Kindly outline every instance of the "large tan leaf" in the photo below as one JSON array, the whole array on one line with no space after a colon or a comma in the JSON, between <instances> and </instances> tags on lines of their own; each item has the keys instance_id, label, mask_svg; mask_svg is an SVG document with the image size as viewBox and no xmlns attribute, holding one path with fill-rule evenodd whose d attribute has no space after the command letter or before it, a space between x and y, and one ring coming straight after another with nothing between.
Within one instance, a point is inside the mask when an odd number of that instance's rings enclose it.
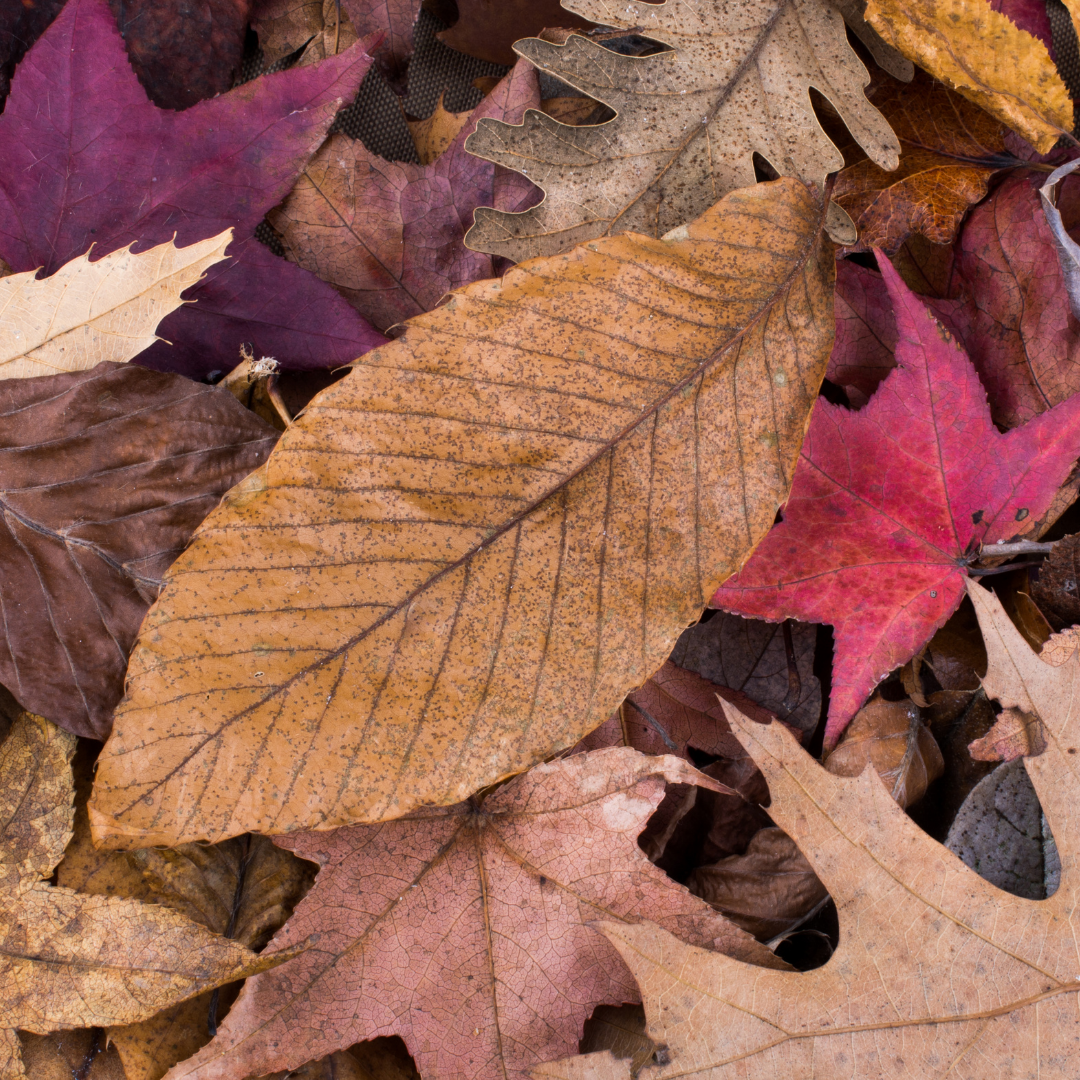
<instances>
[{"instance_id":1,"label":"large tan leaf","mask_svg":"<svg viewBox=\"0 0 1080 1080\"><path fill-rule=\"evenodd\" d=\"M170 571L164 595L146 619L128 671L128 691L101 759L90 809L95 839L111 846L139 846L395 818L424 803L450 803L573 744L661 664L681 631L767 530L785 493L832 342L832 253L822 234L824 210L807 187L788 178L732 193L676 237L660 241L629 233L518 267L501 280L474 283L410 323L404 337L361 358L349 376L313 400L261 469L227 495Z\"/></svg>"},{"instance_id":2,"label":"large tan leaf","mask_svg":"<svg viewBox=\"0 0 1080 1080\"><path fill-rule=\"evenodd\" d=\"M865 18L885 42L1024 136L1042 153L1048 152L1061 135L1073 130L1073 108L1069 93L1044 43L1016 25L1002 12L994 10L986 0L868 0Z\"/></svg>"},{"instance_id":3,"label":"large tan leaf","mask_svg":"<svg viewBox=\"0 0 1080 1080\"><path fill-rule=\"evenodd\" d=\"M755 1080L795 1077L954 1078L958 1080L995 1080L1036 1076L1043 1080L1074 1080L1080 1048L1080 947L1076 935L1080 838L1076 753L1080 740L1080 653L1054 668L1030 648L993 594L968 583L991 658L985 688L1005 705L1035 708L1049 733L1046 753L1023 760L1061 852L1061 885L1047 900L1033 901L1006 893L982 879L905 815L873 769L851 778L834 777L801 750L782 724L756 725L725 706L734 729L767 778L771 793L770 816L796 840L838 904L840 943L826 966L799 974L765 971L686 945L658 927L604 924L603 929L634 973L645 1003L650 1038L668 1047L666 1065L649 1071L650 1080L668 1077ZM543 1066L534 1076L627 1078L627 1065L597 1054Z\"/></svg>"},{"instance_id":4,"label":"large tan leaf","mask_svg":"<svg viewBox=\"0 0 1080 1080\"><path fill-rule=\"evenodd\" d=\"M161 319L181 305L180 293L200 280L206 268L227 257L223 253L233 237L231 228L219 235L179 249L171 241L135 255L129 246L91 262L88 253L68 262L47 279L37 281L35 270L0 278L0 379L48 375L91 368L104 361L126 362L157 340L155 330Z\"/></svg>"},{"instance_id":5,"label":"large tan leaf","mask_svg":"<svg viewBox=\"0 0 1080 1080\"><path fill-rule=\"evenodd\" d=\"M70 763L77 739L45 719L24 712L15 723L0 750L0 1078L16 1080L25 1074L15 1028L38 1034L75 1028L138 1022L205 989L272 967L277 958L260 959L241 945L210 932L169 909L115 896L89 896L47 882L72 833L74 783Z\"/></svg>"},{"instance_id":6,"label":"large tan leaf","mask_svg":"<svg viewBox=\"0 0 1080 1080\"><path fill-rule=\"evenodd\" d=\"M863 95L870 76L848 44L843 17L827 0L745 0L739 3L607 3L602 0L567 0L564 7L594 21L639 31L675 50L644 57L623 56L575 33L561 46L534 37L517 42L514 49L541 69L614 109L617 117L601 125L569 127L538 111L528 111L521 126L483 119L465 145L470 152L523 173L546 192L543 202L520 215L480 208L465 241L470 247L516 260L563 251L583 240L633 229L656 237L695 218L725 193L754 182L753 153L762 154L781 175L795 176L820 187L828 173L842 168L843 158L816 120L809 94L811 85L830 100L872 160L887 170L898 167L899 144L887 122Z\"/></svg>"}]
</instances>

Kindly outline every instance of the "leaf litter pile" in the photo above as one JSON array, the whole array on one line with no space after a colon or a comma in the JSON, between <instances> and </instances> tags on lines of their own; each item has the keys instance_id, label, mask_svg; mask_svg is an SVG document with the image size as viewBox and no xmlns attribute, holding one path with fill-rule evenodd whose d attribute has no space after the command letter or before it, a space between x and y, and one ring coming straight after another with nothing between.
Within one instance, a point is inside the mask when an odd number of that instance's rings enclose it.
<instances>
[{"instance_id":1,"label":"leaf litter pile","mask_svg":"<svg viewBox=\"0 0 1080 1080\"><path fill-rule=\"evenodd\" d=\"M1 0L0 42L0 1080L611 1080L1077 1076L1080 1072L1080 826L1080 137L1079 3L1068 0L698 0L614 5L578 0Z\"/></svg>"}]
</instances>

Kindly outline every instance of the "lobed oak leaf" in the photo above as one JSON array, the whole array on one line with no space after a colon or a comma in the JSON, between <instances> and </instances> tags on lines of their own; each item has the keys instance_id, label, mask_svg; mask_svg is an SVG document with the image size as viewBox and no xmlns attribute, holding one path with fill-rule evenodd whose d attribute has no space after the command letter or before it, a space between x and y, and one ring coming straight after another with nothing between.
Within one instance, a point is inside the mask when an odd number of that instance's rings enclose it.
<instances>
[{"instance_id":1,"label":"lobed oak leaf","mask_svg":"<svg viewBox=\"0 0 1080 1080\"><path fill-rule=\"evenodd\" d=\"M496 276L491 257L465 248L462 242L477 206L487 200L513 210L531 195L531 186L519 176L465 152L464 143L482 117L519 119L526 108L540 105L536 73L525 61L521 61L470 116L443 154L427 165L386 161L346 135L334 134L309 162L289 196L269 217L294 262L334 285L364 317L381 330L434 307L447 292L473 281Z\"/></svg>"},{"instance_id":2,"label":"lobed oak leaf","mask_svg":"<svg viewBox=\"0 0 1080 1080\"><path fill-rule=\"evenodd\" d=\"M179 250L172 241L134 255L130 245L91 263L88 254L72 260L41 282L32 271L0 278L0 309L5 317L0 329L0 380L87 370L102 362L127 362L156 340L155 330L164 316L181 305L180 293L201 279L206 268L226 257L223 252L233 236L231 230Z\"/></svg>"},{"instance_id":3,"label":"lobed oak leaf","mask_svg":"<svg viewBox=\"0 0 1080 1080\"><path fill-rule=\"evenodd\" d=\"M0 256L17 272L41 269L47 274L94 246L95 257L134 244L150 246L175 238L180 247L235 227L237 240L225 269L213 269L188 298L200 301L172 315L161 329L163 337L196 354L181 362L185 369L200 376L215 365L213 355L198 357L198 349L231 322L233 340L224 353L232 362L242 341L252 341L260 351L288 362L309 363L313 344L302 342L316 308L332 322L322 338L350 339L346 355L320 359L353 359L366 338L368 347L383 340L344 306L329 287L258 247L251 237L266 211L286 195L304 162L320 145L341 101L351 99L371 61L359 45L318 65L264 77L180 113L152 106L134 75L106 0L72 0L21 62L0 122L0 139L6 150L0 169ZM296 308L280 299L299 292ZM276 267L277 277L267 281L267 265ZM201 298L212 298L207 313Z\"/></svg>"},{"instance_id":4,"label":"lobed oak leaf","mask_svg":"<svg viewBox=\"0 0 1080 1080\"><path fill-rule=\"evenodd\" d=\"M240 944L215 935L171 910L117 897L94 897L47 883L72 833L73 784L70 763L76 739L41 717L23 713L0 748L0 1013L0 1073L5 1079L25 1076L16 1028L35 1033L139 1021L208 988L266 969L288 956L262 960Z\"/></svg>"},{"instance_id":5,"label":"lobed oak leaf","mask_svg":"<svg viewBox=\"0 0 1080 1080\"><path fill-rule=\"evenodd\" d=\"M169 588L147 621L128 671L129 695L100 763L91 810L95 839L111 846L138 846L394 818L427 803L449 804L576 743L664 661L676 638L771 523L784 494L831 342L832 254L823 236L825 209L799 181L783 180L732 193L678 235L660 241L629 233L516 268L501 280L473 284L409 324L405 336L360 360L345 379L319 394L284 435L267 466L233 491L171 571Z\"/></svg>"},{"instance_id":6,"label":"lobed oak leaf","mask_svg":"<svg viewBox=\"0 0 1080 1080\"><path fill-rule=\"evenodd\" d=\"M658 237L692 220L726 192L754 183L753 153L761 154L780 175L798 177L821 188L828 173L840 169L844 161L815 118L808 93L811 85L833 103L858 143L884 169L896 168L899 145L887 122L863 95L870 76L848 44L842 15L826 0L757 0L732 6L709 4L694 8L674 3L628 3L615 8L601 0L567 0L567 9L591 20L638 32L675 50L642 57L619 55L576 33L561 46L533 38L516 43L515 51L548 74L615 110L615 119L596 125L569 128L540 112L528 111L519 127L486 119L468 141L468 151L523 173L546 192L542 203L518 215L480 207L466 241L470 247L516 260L563 251L582 241L631 229Z\"/></svg>"},{"instance_id":7,"label":"lobed oak leaf","mask_svg":"<svg viewBox=\"0 0 1080 1080\"><path fill-rule=\"evenodd\" d=\"M99 740L109 734L113 710L122 693L128 654L145 612L160 589L165 571L224 492L266 460L278 433L240 405L228 391L133 366L104 363L87 372L0 381L0 610L4 615L0 637L0 680L24 706L50 716L64 728Z\"/></svg>"},{"instance_id":8,"label":"lobed oak leaf","mask_svg":"<svg viewBox=\"0 0 1080 1080\"><path fill-rule=\"evenodd\" d=\"M706 948L722 949L757 965L784 966L774 955L654 868L634 841L663 794L664 782L712 783L681 758L644 756L631 749L608 749L538 766L488 796L445 808L421 810L393 822L278 838L276 842L321 865L316 884L270 947L284 950L311 936L314 943L277 978L271 974L249 980L213 1042L169 1073L170 1080L236 1080L294 1066L370 1037L399 1034L425 1077L524 1077L530 1065L575 1046L586 1018L597 1003L636 1000L629 974L587 925L598 917L631 921L649 918Z\"/></svg>"},{"instance_id":9,"label":"lobed oak leaf","mask_svg":"<svg viewBox=\"0 0 1080 1080\"><path fill-rule=\"evenodd\" d=\"M898 337L895 368L882 382L866 406L856 413L820 400L815 409L783 516L744 567L717 591L712 606L777 621L790 617L834 625L835 651L826 743L831 748L878 681L916 654L961 602L968 563L984 547L1019 535L1043 514L1080 453L1080 395L1002 435L993 425L983 386L963 351L883 257L878 261L893 307Z\"/></svg>"},{"instance_id":10,"label":"lobed oak leaf","mask_svg":"<svg viewBox=\"0 0 1080 1080\"><path fill-rule=\"evenodd\" d=\"M888 44L1023 136L1040 152L1045 153L1074 125L1071 97L1044 43L983 0L868 0L866 18Z\"/></svg>"},{"instance_id":11,"label":"lobed oak leaf","mask_svg":"<svg viewBox=\"0 0 1080 1080\"><path fill-rule=\"evenodd\" d=\"M1024 641L992 594L968 583L991 658L987 689L1011 699L1026 688L1050 733L1046 752L1023 762L1056 840L1061 864L1060 886L1049 899L1030 900L1004 893L972 871L907 817L872 769L855 778L835 778L803 752L782 725L757 725L727 708L733 728L766 776L772 798L769 814L795 839L837 902L840 926L839 946L824 967L801 973L762 971L684 943L659 926L599 924L637 978L646 1009L648 1036L666 1049L663 1063L650 1068L650 1076L753 1080L815 1075L893 1078L947 1074L973 1080L1034 1075L1065 1080L1075 1075L1080 958L1072 927L1076 917L1076 774L1071 751L1079 741L1080 657L1059 668L1044 664ZM629 1079L628 1064L600 1054L550 1063L533 1070L534 1077Z\"/></svg>"}]
</instances>

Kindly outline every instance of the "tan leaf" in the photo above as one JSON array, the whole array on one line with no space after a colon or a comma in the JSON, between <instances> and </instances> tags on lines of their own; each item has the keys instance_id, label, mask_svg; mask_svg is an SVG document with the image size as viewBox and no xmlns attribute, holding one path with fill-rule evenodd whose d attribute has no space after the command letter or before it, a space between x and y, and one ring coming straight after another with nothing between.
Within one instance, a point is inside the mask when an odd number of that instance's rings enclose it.
<instances>
[{"instance_id":1,"label":"tan leaf","mask_svg":"<svg viewBox=\"0 0 1080 1080\"><path fill-rule=\"evenodd\" d=\"M800 182L786 179L731 194L672 239L654 240L632 234L600 241L455 292L447 304L411 321L404 337L361 358L348 377L319 395L283 436L266 466L232 490L170 570L164 597L146 619L128 673L128 694L100 762L90 811L96 837L109 846L138 846L394 818L426 803L450 803L574 744L663 662L679 634L770 526L786 490L832 342L832 254L821 233L823 208Z\"/></svg>"},{"instance_id":2,"label":"tan leaf","mask_svg":"<svg viewBox=\"0 0 1080 1080\"><path fill-rule=\"evenodd\" d=\"M1002 12L994 10L986 0L868 0L866 18L888 44L1024 136L1042 153L1047 153L1061 135L1073 129L1073 110L1070 96L1043 42L1018 27Z\"/></svg>"},{"instance_id":3,"label":"tan leaf","mask_svg":"<svg viewBox=\"0 0 1080 1080\"><path fill-rule=\"evenodd\" d=\"M917 706L911 700L891 701L874 698L858 712L839 743L824 761L826 769L835 775L852 777L861 774L868 764L873 766L899 804L904 808L920 800L930 784L945 770L942 754L931 732L922 721Z\"/></svg>"},{"instance_id":4,"label":"tan leaf","mask_svg":"<svg viewBox=\"0 0 1080 1080\"><path fill-rule=\"evenodd\" d=\"M211 933L170 910L115 896L97 898L46 883L72 832L74 786L70 762L76 739L44 719L23 713L0 748L0 1017L0 1075L7 1080L25 1075L15 1028L38 1034L79 1027L97 1027L143 1020L208 988L269 968L282 958L260 959L241 945Z\"/></svg>"},{"instance_id":5,"label":"tan leaf","mask_svg":"<svg viewBox=\"0 0 1080 1080\"><path fill-rule=\"evenodd\" d=\"M585 1023L579 1048L583 1055L609 1049L616 1058L629 1058L631 1076L637 1076L641 1069L652 1060L656 1048L645 1032L646 1019L641 1005L603 1006L598 1007Z\"/></svg>"},{"instance_id":6,"label":"tan leaf","mask_svg":"<svg viewBox=\"0 0 1080 1080\"><path fill-rule=\"evenodd\" d=\"M357 41L358 35L347 14L347 4L337 0L267 0L256 5L251 27L257 32L265 66L272 66L303 47L303 52L295 66L302 66L312 64L342 51Z\"/></svg>"},{"instance_id":7,"label":"tan leaf","mask_svg":"<svg viewBox=\"0 0 1080 1080\"><path fill-rule=\"evenodd\" d=\"M157 340L155 331L159 321L181 305L180 293L201 279L205 269L222 260L233 235L231 228L217 236L179 249L171 241L135 255L128 246L91 263L89 253L71 260L50 277L38 281L33 270L0 279L0 313L4 314L0 334L0 378L24 378L92 368L102 361L125 362Z\"/></svg>"},{"instance_id":8,"label":"tan leaf","mask_svg":"<svg viewBox=\"0 0 1080 1080\"><path fill-rule=\"evenodd\" d=\"M471 115L472 110L456 113L449 112L444 106L445 91L440 95L434 111L427 119L407 121L422 166L427 166L436 160L454 140Z\"/></svg>"},{"instance_id":9,"label":"tan leaf","mask_svg":"<svg viewBox=\"0 0 1080 1080\"><path fill-rule=\"evenodd\" d=\"M863 95L870 76L848 44L843 18L827 0L751 0L733 5L630 2L613 6L599 0L567 0L565 7L591 20L638 31L675 50L643 57L621 56L576 33L560 46L535 38L518 41L514 49L542 70L615 110L616 118L596 126L569 127L540 112L528 111L521 126L482 120L465 145L470 152L523 173L546 192L544 202L518 215L481 208L465 240L470 247L516 260L563 251L585 240L631 229L658 237L694 218L726 192L754 183L753 153L761 154L780 175L795 176L820 188L827 174L841 168L844 160L815 117L809 95L811 85L833 103L856 140L883 169L897 168L899 145L887 122Z\"/></svg>"},{"instance_id":10,"label":"tan leaf","mask_svg":"<svg viewBox=\"0 0 1080 1080\"><path fill-rule=\"evenodd\" d=\"M968 585L991 656L987 686L1016 699L1021 681L1048 729L1047 751L1024 761L1062 856L1060 886L1050 899L1034 901L1006 894L981 878L911 821L870 769L856 778L835 778L804 752L781 724L757 725L727 709L733 727L766 776L772 797L770 816L794 838L838 903L840 945L826 966L804 973L757 971L733 959L686 945L659 927L603 924L603 931L633 971L643 995L650 1038L668 1047L668 1064L650 1071L650 1080L672 1077L753 1080L817 1076L896 1078L943 1076L980 1080L1037 1075L1043 1080L1070 1080L1076 1073L1080 952L1073 930L1077 907L1077 852L1080 842L1074 750L1080 739L1080 656L1057 669L1042 662L1012 625L997 599L977 585ZM616 1071L607 1057L547 1064L537 1074L547 1077L627 1077L625 1063Z\"/></svg>"},{"instance_id":11,"label":"tan leaf","mask_svg":"<svg viewBox=\"0 0 1080 1080\"><path fill-rule=\"evenodd\" d=\"M1011 761L1018 757L1042 753L1045 748L1045 740L1039 718L1017 709L1007 708L1002 710L990 731L984 736L970 743L969 750L972 758L977 761Z\"/></svg>"},{"instance_id":12,"label":"tan leaf","mask_svg":"<svg viewBox=\"0 0 1080 1080\"><path fill-rule=\"evenodd\" d=\"M125 1076L119 1056L114 1046L106 1046L106 1037L102 1029L77 1029L72 1031L46 1035L20 1034L21 1054L25 1072L29 1080L131 1080Z\"/></svg>"}]
</instances>

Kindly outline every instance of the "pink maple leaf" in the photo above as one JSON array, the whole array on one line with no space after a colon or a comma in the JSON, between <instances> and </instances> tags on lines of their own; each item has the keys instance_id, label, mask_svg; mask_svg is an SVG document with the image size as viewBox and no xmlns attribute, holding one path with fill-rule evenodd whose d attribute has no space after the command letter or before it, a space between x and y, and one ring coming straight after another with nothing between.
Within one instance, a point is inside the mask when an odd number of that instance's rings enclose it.
<instances>
[{"instance_id":1,"label":"pink maple leaf","mask_svg":"<svg viewBox=\"0 0 1080 1080\"><path fill-rule=\"evenodd\" d=\"M896 318L896 364L861 412L817 401L784 514L740 572L729 579L713 597L712 606L772 621L794 618L834 625L835 652L826 744L832 746L875 685L916 653L961 603L968 566L982 547L1014 537L1043 514L1080 453L1080 394L1003 435L992 423L986 392L966 354L882 255L878 259Z\"/></svg>"}]
</instances>

